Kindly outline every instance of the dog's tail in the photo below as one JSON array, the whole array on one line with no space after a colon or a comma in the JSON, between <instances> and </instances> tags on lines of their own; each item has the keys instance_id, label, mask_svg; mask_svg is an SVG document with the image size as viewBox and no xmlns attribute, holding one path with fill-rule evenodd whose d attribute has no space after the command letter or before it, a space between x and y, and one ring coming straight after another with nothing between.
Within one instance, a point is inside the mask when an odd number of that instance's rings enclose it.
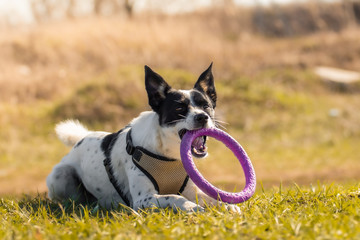
<instances>
[{"instance_id":1,"label":"dog's tail","mask_svg":"<svg viewBox=\"0 0 360 240\"><path fill-rule=\"evenodd\" d=\"M66 120L56 125L55 130L56 133L58 137L65 145L72 146L82 139L90 133L90 131L85 127L77 120Z\"/></svg>"}]
</instances>

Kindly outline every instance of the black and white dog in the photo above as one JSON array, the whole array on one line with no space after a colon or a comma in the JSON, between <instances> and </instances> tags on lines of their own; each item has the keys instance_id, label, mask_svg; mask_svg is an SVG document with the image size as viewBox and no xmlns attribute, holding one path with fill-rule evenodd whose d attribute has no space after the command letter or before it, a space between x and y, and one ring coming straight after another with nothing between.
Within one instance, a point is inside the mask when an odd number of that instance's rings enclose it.
<instances>
[{"instance_id":1,"label":"black and white dog","mask_svg":"<svg viewBox=\"0 0 360 240\"><path fill-rule=\"evenodd\" d=\"M120 203L127 205L135 210L153 207L180 209L186 211L201 211L205 205L216 205L221 203L209 197L196 187L184 170L180 158L180 146L181 138L187 130L215 127L214 112L217 98L212 71L212 65L201 74L193 89L189 90L176 90L170 87L161 76L145 65L145 82L149 104L153 111L143 112L124 128L116 133L89 131L77 121L67 120L55 126L58 137L67 145L75 147L53 169L47 178L48 194L52 200L59 201L73 199L81 203L96 201L105 208L111 208ZM206 137L198 137L192 145L192 155L197 158L207 157ZM240 212L240 207L226 204L226 208L231 211Z\"/></svg>"}]
</instances>

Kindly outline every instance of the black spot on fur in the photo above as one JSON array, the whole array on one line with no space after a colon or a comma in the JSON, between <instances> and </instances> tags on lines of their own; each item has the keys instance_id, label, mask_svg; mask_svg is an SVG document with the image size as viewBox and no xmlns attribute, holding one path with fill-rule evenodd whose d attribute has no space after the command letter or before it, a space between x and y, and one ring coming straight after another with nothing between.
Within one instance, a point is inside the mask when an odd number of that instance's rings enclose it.
<instances>
[{"instance_id":1,"label":"black spot on fur","mask_svg":"<svg viewBox=\"0 0 360 240\"><path fill-rule=\"evenodd\" d=\"M169 199L168 195L166 198L165 196L165 200L169 200Z\"/></svg>"},{"instance_id":2,"label":"black spot on fur","mask_svg":"<svg viewBox=\"0 0 360 240\"><path fill-rule=\"evenodd\" d=\"M139 197L141 194L141 190L138 194Z\"/></svg>"},{"instance_id":3,"label":"black spot on fur","mask_svg":"<svg viewBox=\"0 0 360 240\"><path fill-rule=\"evenodd\" d=\"M96 190L97 191L98 191L99 193L103 191L101 189L97 187Z\"/></svg>"},{"instance_id":4,"label":"black spot on fur","mask_svg":"<svg viewBox=\"0 0 360 240\"><path fill-rule=\"evenodd\" d=\"M195 107L200 108L208 114L209 116L214 117L214 106L211 100L204 94L196 90L192 90L194 91L191 91L191 98L195 106Z\"/></svg>"},{"instance_id":5,"label":"black spot on fur","mask_svg":"<svg viewBox=\"0 0 360 240\"><path fill-rule=\"evenodd\" d=\"M60 179L61 175L57 175L56 174L55 179L59 180L57 179Z\"/></svg>"},{"instance_id":6,"label":"black spot on fur","mask_svg":"<svg viewBox=\"0 0 360 240\"><path fill-rule=\"evenodd\" d=\"M81 145L84 140L84 139L81 140L73 147L76 148Z\"/></svg>"},{"instance_id":7,"label":"black spot on fur","mask_svg":"<svg viewBox=\"0 0 360 240\"><path fill-rule=\"evenodd\" d=\"M105 156L109 157L113 146L118 137L119 133L121 133L122 130L121 130L118 132L109 134L103 138L103 140L101 144L101 150L104 152Z\"/></svg>"},{"instance_id":8,"label":"black spot on fur","mask_svg":"<svg viewBox=\"0 0 360 240\"><path fill-rule=\"evenodd\" d=\"M160 125L173 125L179 120L184 119L188 112L189 111L190 99L185 96L182 92L174 90L172 90L167 94L166 98L161 105L158 112Z\"/></svg>"}]
</instances>

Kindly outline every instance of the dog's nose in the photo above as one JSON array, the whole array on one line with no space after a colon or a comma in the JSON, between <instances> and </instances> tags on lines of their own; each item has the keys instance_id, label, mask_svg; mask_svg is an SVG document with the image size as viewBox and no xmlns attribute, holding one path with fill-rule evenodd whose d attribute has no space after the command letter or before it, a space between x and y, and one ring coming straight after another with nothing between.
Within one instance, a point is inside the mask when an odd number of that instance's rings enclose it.
<instances>
[{"instance_id":1,"label":"dog's nose","mask_svg":"<svg viewBox=\"0 0 360 240\"><path fill-rule=\"evenodd\" d=\"M200 114L195 115L194 119L196 123L201 124L203 126L204 126L206 122L207 122L209 117L207 117L209 116L203 113L202 113Z\"/></svg>"}]
</instances>

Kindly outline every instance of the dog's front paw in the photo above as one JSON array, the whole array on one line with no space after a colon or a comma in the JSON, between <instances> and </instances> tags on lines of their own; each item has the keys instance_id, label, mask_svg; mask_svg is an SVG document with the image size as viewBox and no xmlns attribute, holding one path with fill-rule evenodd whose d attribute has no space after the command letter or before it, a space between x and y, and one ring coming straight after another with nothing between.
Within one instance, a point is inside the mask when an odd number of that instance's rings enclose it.
<instances>
[{"instance_id":1,"label":"dog's front paw","mask_svg":"<svg viewBox=\"0 0 360 240\"><path fill-rule=\"evenodd\" d=\"M240 207L234 204L224 204L225 209L230 212L234 213L241 214L241 210Z\"/></svg>"},{"instance_id":2,"label":"dog's front paw","mask_svg":"<svg viewBox=\"0 0 360 240\"><path fill-rule=\"evenodd\" d=\"M186 202L182 208L181 209L187 212L203 212L205 211L204 208L199 205L196 204L192 202Z\"/></svg>"}]
</instances>

